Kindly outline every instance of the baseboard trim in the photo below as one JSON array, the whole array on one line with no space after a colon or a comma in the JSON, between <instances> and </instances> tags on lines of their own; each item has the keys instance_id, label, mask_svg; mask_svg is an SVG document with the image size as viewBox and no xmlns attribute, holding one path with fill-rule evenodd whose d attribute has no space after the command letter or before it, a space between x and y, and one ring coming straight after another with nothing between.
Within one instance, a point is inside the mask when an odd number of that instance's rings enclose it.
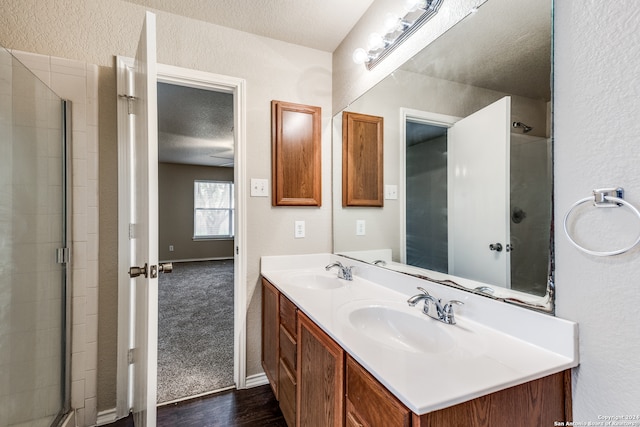
<instances>
[{"instance_id":1,"label":"baseboard trim","mask_svg":"<svg viewBox=\"0 0 640 427\"><path fill-rule=\"evenodd\" d=\"M114 422L117 421L117 413L116 408L111 408L113 409L109 409L102 411L98 412L97 417L96 426L100 426L109 424Z\"/></svg>"},{"instance_id":2,"label":"baseboard trim","mask_svg":"<svg viewBox=\"0 0 640 427\"><path fill-rule=\"evenodd\" d=\"M233 255L232 257L222 257L200 258L178 259L159 260L161 261L158 262L162 263L171 262L175 263L186 262L190 262L211 261L232 260L234 260L234 259Z\"/></svg>"},{"instance_id":3,"label":"baseboard trim","mask_svg":"<svg viewBox=\"0 0 640 427\"><path fill-rule=\"evenodd\" d=\"M73 427L76 425L75 418L75 411L71 410L66 416L65 419L61 422L60 427Z\"/></svg>"},{"instance_id":4,"label":"baseboard trim","mask_svg":"<svg viewBox=\"0 0 640 427\"><path fill-rule=\"evenodd\" d=\"M245 388L251 388L261 386L269 383L268 379L265 373L261 373L259 374L251 375L246 378Z\"/></svg>"}]
</instances>

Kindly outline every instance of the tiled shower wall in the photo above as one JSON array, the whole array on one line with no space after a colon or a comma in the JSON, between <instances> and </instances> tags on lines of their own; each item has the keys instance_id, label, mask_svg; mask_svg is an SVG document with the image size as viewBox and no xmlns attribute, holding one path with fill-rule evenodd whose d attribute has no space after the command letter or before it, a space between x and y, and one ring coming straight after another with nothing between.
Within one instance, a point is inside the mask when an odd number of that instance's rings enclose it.
<instances>
[{"instance_id":1,"label":"tiled shower wall","mask_svg":"<svg viewBox=\"0 0 640 427\"><path fill-rule=\"evenodd\" d=\"M71 406L75 413L77 426L95 426L97 416L96 393L98 286L98 67L93 64L17 51L11 51L14 55L62 98L72 101L72 186L72 304L70 308L72 321L71 372Z\"/></svg>"}]
</instances>

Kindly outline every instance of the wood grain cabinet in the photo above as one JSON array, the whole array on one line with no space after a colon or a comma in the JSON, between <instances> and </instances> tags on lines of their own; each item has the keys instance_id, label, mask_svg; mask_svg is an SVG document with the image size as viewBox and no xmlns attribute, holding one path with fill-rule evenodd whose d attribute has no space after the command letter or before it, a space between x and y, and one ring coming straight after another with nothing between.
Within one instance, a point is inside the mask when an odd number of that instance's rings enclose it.
<instances>
[{"instance_id":1,"label":"wood grain cabinet","mask_svg":"<svg viewBox=\"0 0 640 427\"><path fill-rule=\"evenodd\" d=\"M410 427L411 423L411 411L406 407L369 373L352 358L347 355L346 370L346 425L354 427L379 426L387 426Z\"/></svg>"},{"instance_id":2,"label":"wood grain cabinet","mask_svg":"<svg viewBox=\"0 0 640 427\"><path fill-rule=\"evenodd\" d=\"M365 369L342 349L337 343L266 280L262 278L263 288L263 322L262 363L289 427L342 427L510 427L515 425L529 427L548 426L572 420L571 395L571 375L569 370L490 394L443 409L420 415L413 413ZM427 387L437 387L424 378L414 379L425 383Z\"/></svg>"},{"instance_id":3,"label":"wood grain cabinet","mask_svg":"<svg viewBox=\"0 0 640 427\"><path fill-rule=\"evenodd\" d=\"M293 427L296 419L296 401L297 379L296 373L297 359L297 307L276 289L273 285L263 278L262 283L263 298L262 303L262 365L288 426Z\"/></svg>"},{"instance_id":4,"label":"wood grain cabinet","mask_svg":"<svg viewBox=\"0 0 640 427\"><path fill-rule=\"evenodd\" d=\"M296 403L297 381L296 373L297 361L297 307L283 295L281 293L280 298L279 353L279 375L278 379L279 399L280 408L289 427L294 427L296 418Z\"/></svg>"},{"instance_id":5,"label":"wood grain cabinet","mask_svg":"<svg viewBox=\"0 0 640 427\"><path fill-rule=\"evenodd\" d=\"M262 366L274 392L276 399L279 397L278 389L279 367L279 327L280 322L279 303L280 292L264 278L262 280Z\"/></svg>"},{"instance_id":6,"label":"wood grain cabinet","mask_svg":"<svg viewBox=\"0 0 640 427\"><path fill-rule=\"evenodd\" d=\"M298 319L298 346L297 371L298 379L297 410L297 426L312 427L338 427L344 425L344 350L304 314L299 312Z\"/></svg>"}]
</instances>

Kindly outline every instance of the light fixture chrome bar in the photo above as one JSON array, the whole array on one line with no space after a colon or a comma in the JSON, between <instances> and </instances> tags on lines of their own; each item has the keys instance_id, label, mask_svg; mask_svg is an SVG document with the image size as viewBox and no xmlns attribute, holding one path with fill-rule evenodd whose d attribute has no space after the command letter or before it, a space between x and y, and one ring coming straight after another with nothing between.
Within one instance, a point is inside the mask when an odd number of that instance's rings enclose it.
<instances>
[{"instance_id":1,"label":"light fixture chrome bar","mask_svg":"<svg viewBox=\"0 0 640 427\"><path fill-rule=\"evenodd\" d=\"M402 21L413 22L407 27L403 31L394 31L383 36L386 39L398 32L401 32L394 40L383 48L373 52L368 52L371 58L368 62L364 62L368 70L372 69L377 65L405 40L417 31L423 25L438 13L439 8L444 0L427 0L421 14L414 20L407 19L416 14L416 12L409 12L402 19Z\"/></svg>"}]
</instances>

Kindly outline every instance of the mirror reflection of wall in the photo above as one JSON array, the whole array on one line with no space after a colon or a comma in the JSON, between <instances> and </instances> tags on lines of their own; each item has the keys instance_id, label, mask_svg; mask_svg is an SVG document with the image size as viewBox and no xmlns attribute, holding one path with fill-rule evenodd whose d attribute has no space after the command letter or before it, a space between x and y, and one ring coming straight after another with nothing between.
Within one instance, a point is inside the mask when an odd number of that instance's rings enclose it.
<instances>
[{"instance_id":1,"label":"mirror reflection of wall","mask_svg":"<svg viewBox=\"0 0 640 427\"><path fill-rule=\"evenodd\" d=\"M447 212L446 145L446 129L456 120L473 114L507 95L511 97L511 122L525 123L531 130L521 126L511 129L509 178L504 187L509 188L506 227L512 238L507 244L512 245L510 278L511 288L536 295L545 295L550 258L551 184L551 42L551 1L542 3L530 0L492 0L483 4L476 13L466 18L349 106L347 110L385 117L384 185L399 185L399 200L385 200L384 208L374 212L366 208L347 212L340 207L340 188L334 187L334 251L372 262L381 253L388 253L391 264L416 266L434 272L447 272L447 221L452 212ZM340 162L341 136L334 132L334 183L341 183ZM355 224L358 219L366 220L366 235L355 236ZM444 122L415 120L422 114L445 117ZM441 136L421 135L440 128ZM341 129L337 115L334 119L334 130ZM408 140L405 151L403 136ZM412 113L403 116L402 110Z\"/></svg>"},{"instance_id":2,"label":"mirror reflection of wall","mask_svg":"<svg viewBox=\"0 0 640 427\"><path fill-rule=\"evenodd\" d=\"M447 191L447 128L414 121L407 121L405 133L406 137L406 262L410 265L444 273L448 272Z\"/></svg>"}]
</instances>

